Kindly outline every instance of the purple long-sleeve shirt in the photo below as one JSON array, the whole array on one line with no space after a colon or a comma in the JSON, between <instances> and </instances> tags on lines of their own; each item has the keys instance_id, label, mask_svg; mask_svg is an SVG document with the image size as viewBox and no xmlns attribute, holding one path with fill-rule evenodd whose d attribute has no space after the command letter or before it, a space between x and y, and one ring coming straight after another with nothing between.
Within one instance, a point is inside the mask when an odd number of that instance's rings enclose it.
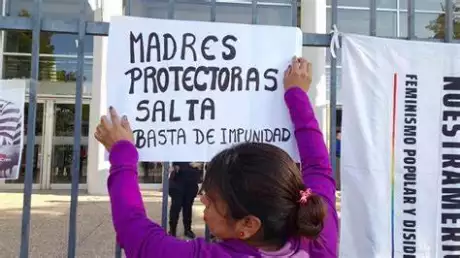
<instances>
[{"instance_id":1,"label":"purple long-sleeve shirt","mask_svg":"<svg viewBox=\"0 0 460 258\"><path fill-rule=\"evenodd\" d=\"M239 240L226 240L219 243L209 243L201 238L191 241L183 241L167 235L162 227L148 218L144 206L138 182L137 170L138 154L134 145L127 141L120 141L113 146L110 153L111 166L108 187L111 200L112 215L118 243L125 251L127 258L136 257L144 258L148 257L183 258L191 257L204 258L228 258L271 257L333 258L337 257L338 237L338 220L335 205L335 182L332 176L328 153L311 104L305 92L299 88L292 88L285 93L285 98L295 129L295 136L297 141L302 164L302 173L305 184L317 194L323 197L328 209L326 220L319 241L310 241L306 239L292 239L280 250L273 252L267 252L254 248Z\"/></svg>"}]
</instances>

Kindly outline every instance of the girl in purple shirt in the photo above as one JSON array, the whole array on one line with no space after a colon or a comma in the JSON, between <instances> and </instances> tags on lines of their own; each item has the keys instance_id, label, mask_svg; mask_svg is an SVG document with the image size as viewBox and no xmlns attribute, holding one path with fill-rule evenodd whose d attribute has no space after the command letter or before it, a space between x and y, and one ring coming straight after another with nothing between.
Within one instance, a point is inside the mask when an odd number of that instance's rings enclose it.
<instances>
[{"instance_id":1,"label":"girl in purple shirt","mask_svg":"<svg viewBox=\"0 0 460 258\"><path fill-rule=\"evenodd\" d=\"M312 108L306 93L311 85L311 64L303 59L294 58L291 64L285 73L284 83L286 91L285 98L294 126L302 165L302 172L299 171L294 161L281 149L268 144L258 143L245 143L228 148L215 156L210 162L201 191L201 200L205 206L204 219L212 234L223 241L216 243L209 243L200 238L192 241L183 241L167 235L166 231L147 217L137 179L138 154L133 142L133 137L127 118L120 119L113 108L110 109L111 120L103 116L95 134L96 139L101 142L110 153L111 168L108 183L114 225L118 242L125 251L127 257L149 257L182 258L193 257L206 258L295 257L330 258L337 257L338 236L338 221L335 206L335 182L332 175L328 152Z\"/></svg>"}]
</instances>

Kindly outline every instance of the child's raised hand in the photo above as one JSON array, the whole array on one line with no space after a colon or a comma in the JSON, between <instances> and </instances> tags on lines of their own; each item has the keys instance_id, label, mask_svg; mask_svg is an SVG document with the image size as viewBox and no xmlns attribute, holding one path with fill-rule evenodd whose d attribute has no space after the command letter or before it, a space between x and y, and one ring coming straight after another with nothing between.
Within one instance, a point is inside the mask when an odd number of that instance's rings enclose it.
<instances>
[{"instance_id":1,"label":"child's raised hand","mask_svg":"<svg viewBox=\"0 0 460 258\"><path fill-rule=\"evenodd\" d=\"M126 140L131 142L135 142L134 141L132 130L126 117L125 116L121 119L114 108L110 106L110 121L107 116L102 116L100 122L96 128L95 137L109 152L113 145L119 141Z\"/></svg>"},{"instance_id":2,"label":"child's raised hand","mask_svg":"<svg viewBox=\"0 0 460 258\"><path fill-rule=\"evenodd\" d=\"M301 87L304 91L308 92L312 81L312 64L303 58L294 57L291 64L285 72L284 77L284 86L285 90L289 90L291 88L296 87Z\"/></svg>"}]
</instances>

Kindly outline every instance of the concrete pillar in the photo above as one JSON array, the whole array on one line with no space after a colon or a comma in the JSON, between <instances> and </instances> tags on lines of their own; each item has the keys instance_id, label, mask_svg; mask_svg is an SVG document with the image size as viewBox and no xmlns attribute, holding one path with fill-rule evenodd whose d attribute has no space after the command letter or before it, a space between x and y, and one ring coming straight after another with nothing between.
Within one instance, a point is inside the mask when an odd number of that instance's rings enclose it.
<instances>
[{"instance_id":1,"label":"concrete pillar","mask_svg":"<svg viewBox=\"0 0 460 258\"><path fill-rule=\"evenodd\" d=\"M326 138L327 127L328 123L327 118L327 114L326 81L326 67L325 69L326 61L326 48L322 47L303 47L303 56L313 64L313 82L309 94L311 101L315 107L315 111L321 128ZM324 34L327 32L326 27L326 0L301 0L301 28L304 33L319 33Z\"/></svg>"},{"instance_id":2,"label":"concrete pillar","mask_svg":"<svg viewBox=\"0 0 460 258\"><path fill-rule=\"evenodd\" d=\"M96 125L99 123L100 116L107 113L106 102L106 93L107 87L105 78L106 74L107 46L108 37L94 37L93 72L93 77L92 94L90 114L90 124L88 144L88 168L87 177L88 193L96 195L103 195L107 194L107 189L106 185L109 167L109 163L105 159L105 150L93 137ZM102 6L102 1L96 1L94 12L96 21L110 22L110 17L123 14L123 0L110 0L109 4L105 0L106 4Z\"/></svg>"}]
</instances>

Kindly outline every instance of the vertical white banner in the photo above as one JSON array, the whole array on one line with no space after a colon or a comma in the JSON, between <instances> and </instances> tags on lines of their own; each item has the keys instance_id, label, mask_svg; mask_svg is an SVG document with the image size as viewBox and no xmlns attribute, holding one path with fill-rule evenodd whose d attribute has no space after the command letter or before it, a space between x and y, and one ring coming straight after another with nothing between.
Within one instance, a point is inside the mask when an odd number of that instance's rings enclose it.
<instances>
[{"instance_id":1,"label":"vertical white banner","mask_svg":"<svg viewBox=\"0 0 460 258\"><path fill-rule=\"evenodd\" d=\"M344 35L343 40L342 84L343 90L342 197L340 257L360 258L427 257L460 257L460 133L460 45L385 39L353 35Z\"/></svg>"},{"instance_id":2,"label":"vertical white banner","mask_svg":"<svg viewBox=\"0 0 460 258\"><path fill-rule=\"evenodd\" d=\"M19 175L20 166L23 147L24 117L25 92L26 88L27 80L0 80L0 180L5 179L18 179Z\"/></svg>"}]
</instances>

